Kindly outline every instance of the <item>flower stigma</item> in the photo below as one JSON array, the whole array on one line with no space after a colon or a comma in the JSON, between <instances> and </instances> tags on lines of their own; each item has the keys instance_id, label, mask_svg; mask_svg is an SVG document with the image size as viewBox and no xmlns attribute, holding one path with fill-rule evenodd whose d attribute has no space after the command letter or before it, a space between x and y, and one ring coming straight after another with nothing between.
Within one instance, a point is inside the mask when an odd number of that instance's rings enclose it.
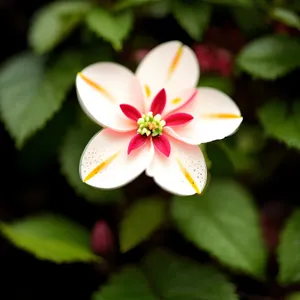
<instances>
[{"instance_id":1,"label":"flower stigma","mask_svg":"<svg viewBox=\"0 0 300 300\"><path fill-rule=\"evenodd\" d=\"M162 115L158 114L153 117L153 113L151 112L146 113L148 114L142 114L142 117L138 119L137 123L139 126L137 133L144 135L150 136L151 135L154 137L162 134L163 130L164 125L165 127L166 122L163 120L161 120L161 116Z\"/></svg>"}]
</instances>

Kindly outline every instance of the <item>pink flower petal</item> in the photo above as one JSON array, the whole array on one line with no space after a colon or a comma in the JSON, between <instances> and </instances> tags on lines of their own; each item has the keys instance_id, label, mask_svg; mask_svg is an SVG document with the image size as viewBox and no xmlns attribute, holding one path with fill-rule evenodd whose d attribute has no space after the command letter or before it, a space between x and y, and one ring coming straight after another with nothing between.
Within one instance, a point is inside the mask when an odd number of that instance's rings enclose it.
<instances>
[{"instance_id":1,"label":"pink flower petal","mask_svg":"<svg viewBox=\"0 0 300 300\"><path fill-rule=\"evenodd\" d=\"M137 121L140 117L141 119L141 113L134 107L128 104L121 104L120 107L122 111L125 115L126 116L130 119L134 121Z\"/></svg>"},{"instance_id":2,"label":"pink flower petal","mask_svg":"<svg viewBox=\"0 0 300 300\"><path fill-rule=\"evenodd\" d=\"M174 113L181 112L185 112L185 110L181 108L183 108L184 107L195 99L198 93L198 90L194 88L190 88L183 91L177 94L175 98L171 98L167 101L163 116L165 118L170 115ZM169 99L169 94L168 97Z\"/></svg>"},{"instance_id":3,"label":"pink flower petal","mask_svg":"<svg viewBox=\"0 0 300 300\"><path fill-rule=\"evenodd\" d=\"M233 134L239 127L243 119L239 109L232 99L222 92L212 88L206 87L198 88L199 92L194 100L182 107L182 112L188 113L194 116L194 119L189 123L184 126L180 126L172 128L168 126L164 128L164 134L167 134L186 143L196 145L223 139L228 136Z\"/></svg>"},{"instance_id":4,"label":"pink flower petal","mask_svg":"<svg viewBox=\"0 0 300 300\"><path fill-rule=\"evenodd\" d=\"M162 188L167 191L173 193L171 194L186 196L202 192L206 183L207 177L207 170L204 157L200 149L197 145L189 145L167 136L172 148L171 154L168 158L162 155L155 154L150 164L146 170L146 175L153 177L155 182Z\"/></svg>"},{"instance_id":5,"label":"pink flower petal","mask_svg":"<svg viewBox=\"0 0 300 300\"><path fill-rule=\"evenodd\" d=\"M167 137L163 135L159 136L153 137L153 143L156 149L158 150L167 157L169 157L171 152L171 146L169 141Z\"/></svg>"},{"instance_id":6,"label":"pink flower petal","mask_svg":"<svg viewBox=\"0 0 300 300\"><path fill-rule=\"evenodd\" d=\"M175 113L168 116L164 119L166 123L166 126L177 126L186 124L193 120L194 117L191 115L187 113Z\"/></svg>"},{"instance_id":7,"label":"pink flower petal","mask_svg":"<svg viewBox=\"0 0 300 300\"><path fill-rule=\"evenodd\" d=\"M147 139L146 143L137 151L132 152L129 157L127 153L128 146L132 138L136 133L136 131L126 132L117 132L108 128L107 127L93 137L84 150L80 162L79 170L82 181L91 186L102 189L111 189L121 187L132 181L140 175L149 165L153 158L155 152L154 147L150 139Z\"/></svg>"},{"instance_id":8,"label":"pink flower petal","mask_svg":"<svg viewBox=\"0 0 300 300\"><path fill-rule=\"evenodd\" d=\"M169 99L173 99L179 95L181 91L195 87L196 87L199 80L200 70L196 55L188 46L184 45L179 41L168 41L157 46L151 50L138 66L136 71L136 75L140 82L145 96L151 91L151 97L145 97L145 105L148 109L150 106L150 98L152 99L161 88L165 88L167 94Z\"/></svg>"},{"instance_id":9,"label":"pink flower petal","mask_svg":"<svg viewBox=\"0 0 300 300\"><path fill-rule=\"evenodd\" d=\"M157 115L162 113L165 107L166 103L166 94L165 89L162 89L155 97L152 102L150 109L151 112L153 112L153 116Z\"/></svg>"},{"instance_id":10,"label":"pink flower petal","mask_svg":"<svg viewBox=\"0 0 300 300\"><path fill-rule=\"evenodd\" d=\"M138 134L135 134L137 135L133 136L129 143L127 152L128 154L129 155L132 151L137 149L144 145L147 139L147 136L142 135Z\"/></svg>"},{"instance_id":11,"label":"pink flower petal","mask_svg":"<svg viewBox=\"0 0 300 300\"><path fill-rule=\"evenodd\" d=\"M103 127L107 127L119 132L127 132L136 129L135 124L126 118L120 110L119 104L123 103L132 105L140 111L144 111L144 106L143 91L139 81L131 71L123 66L109 62L99 62L91 65L83 69L76 77L76 88L79 102L84 112L93 120Z\"/></svg>"}]
</instances>

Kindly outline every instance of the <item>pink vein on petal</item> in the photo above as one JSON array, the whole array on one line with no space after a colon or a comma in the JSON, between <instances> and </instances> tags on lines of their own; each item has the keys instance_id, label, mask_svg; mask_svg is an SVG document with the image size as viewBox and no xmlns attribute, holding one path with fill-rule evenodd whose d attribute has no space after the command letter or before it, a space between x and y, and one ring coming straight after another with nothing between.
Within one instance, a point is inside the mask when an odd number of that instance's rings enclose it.
<instances>
[{"instance_id":1,"label":"pink vein on petal","mask_svg":"<svg viewBox=\"0 0 300 300\"><path fill-rule=\"evenodd\" d=\"M130 105L126 104L121 104L120 107L125 116L126 116L130 119L134 121L137 121L140 117L141 119L141 113L134 107Z\"/></svg>"},{"instance_id":2,"label":"pink vein on petal","mask_svg":"<svg viewBox=\"0 0 300 300\"><path fill-rule=\"evenodd\" d=\"M177 106L175 109L171 110L168 114L170 114L175 111L180 111L185 110L183 109L194 100L195 100L196 97L198 93L198 90L197 89L193 89L191 94L187 100L181 105Z\"/></svg>"},{"instance_id":3,"label":"pink vein on petal","mask_svg":"<svg viewBox=\"0 0 300 300\"><path fill-rule=\"evenodd\" d=\"M147 139L147 136L139 135L141 134L135 134L131 139L129 143L127 152L128 154L129 155L132 151L137 149L144 145Z\"/></svg>"},{"instance_id":4,"label":"pink vein on petal","mask_svg":"<svg viewBox=\"0 0 300 300\"><path fill-rule=\"evenodd\" d=\"M166 123L166 126L177 126L186 124L193 120L194 117L191 115L187 113L175 113L168 116L164 119Z\"/></svg>"},{"instance_id":5,"label":"pink vein on petal","mask_svg":"<svg viewBox=\"0 0 300 300\"><path fill-rule=\"evenodd\" d=\"M165 89L162 89L155 97L153 100L151 105L150 110L153 114L153 116L157 115L162 113L165 107L166 103L166 94Z\"/></svg>"},{"instance_id":6,"label":"pink vein on petal","mask_svg":"<svg viewBox=\"0 0 300 300\"><path fill-rule=\"evenodd\" d=\"M167 137L163 135L154 137L153 138L152 140L155 147L155 148L167 157L169 157L171 152L171 146L169 141Z\"/></svg>"}]
</instances>

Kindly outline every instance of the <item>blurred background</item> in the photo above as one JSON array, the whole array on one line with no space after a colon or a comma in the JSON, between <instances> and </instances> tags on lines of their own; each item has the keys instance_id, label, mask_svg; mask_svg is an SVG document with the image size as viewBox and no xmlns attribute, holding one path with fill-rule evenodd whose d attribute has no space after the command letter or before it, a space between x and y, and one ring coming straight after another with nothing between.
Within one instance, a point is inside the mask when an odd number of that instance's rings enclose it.
<instances>
[{"instance_id":1,"label":"blurred background","mask_svg":"<svg viewBox=\"0 0 300 300\"><path fill-rule=\"evenodd\" d=\"M147 0L41 1L0 0L1 46L0 87L1 144L0 247L0 299L63 299L67 298L109 300L163 299L170 300L228 300L238 299L261 300L300 300L300 199L299 195L300 143L300 92L299 88L300 68L300 0ZM116 61L134 70L143 57L155 46L168 40L179 40L191 47L197 55L201 70L199 85L217 88L230 96L240 107L244 120L237 133L227 139L200 146L206 157L210 178L206 190L201 197L178 198L162 191L151 179L143 175L122 189L110 191L98 191L82 183L78 174L78 163L85 145L100 128L86 117L79 107L74 86L76 73L89 64L100 61ZM144 279L137 274L122 269L129 264L143 269ZM145 279L156 292L142 290ZM190 223L190 218L196 222L193 227Z\"/></svg>"}]
</instances>

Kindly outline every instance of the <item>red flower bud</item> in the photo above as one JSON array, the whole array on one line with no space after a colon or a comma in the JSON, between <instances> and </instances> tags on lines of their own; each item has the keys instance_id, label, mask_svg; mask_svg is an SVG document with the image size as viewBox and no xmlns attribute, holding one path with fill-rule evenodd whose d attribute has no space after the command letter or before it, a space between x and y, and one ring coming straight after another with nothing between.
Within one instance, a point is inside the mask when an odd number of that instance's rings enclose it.
<instances>
[{"instance_id":1,"label":"red flower bud","mask_svg":"<svg viewBox=\"0 0 300 300\"><path fill-rule=\"evenodd\" d=\"M112 232L110 228L105 220L98 220L94 226L92 232L91 241L91 245L93 252L99 255L106 256L110 254L114 251L114 247L115 245L113 236Z\"/></svg>"}]
</instances>

